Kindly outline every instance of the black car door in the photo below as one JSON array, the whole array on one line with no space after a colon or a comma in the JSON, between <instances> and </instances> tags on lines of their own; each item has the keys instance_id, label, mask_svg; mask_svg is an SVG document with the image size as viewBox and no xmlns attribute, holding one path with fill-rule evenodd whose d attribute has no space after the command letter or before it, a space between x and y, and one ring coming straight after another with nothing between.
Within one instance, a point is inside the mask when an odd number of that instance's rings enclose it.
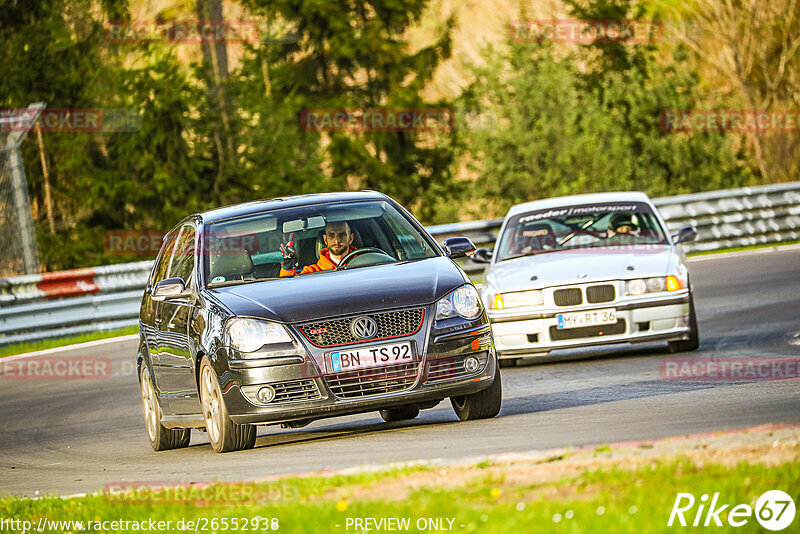
<instances>
[{"instance_id":1,"label":"black car door","mask_svg":"<svg viewBox=\"0 0 800 534\"><path fill-rule=\"evenodd\" d=\"M194 308L192 289L195 283L195 268L196 232L193 225L187 223L181 229L176 241L175 250L170 262L166 278L183 278L187 290L184 295L166 299L158 303L157 312L160 339L158 361L159 359L160 389L168 399L170 410L175 414L192 414L201 413L195 378L190 335L191 320Z\"/></svg>"},{"instance_id":2,"label":"black car door","mask_svg":"<svg viewBox=\"0 0 800 534\"><path fill-rule=\"evenodd\" d=\"M159 349L161 344L160 321L157 312L160 303L153 299L151 295L157 282L166 278L169 265L171 260L178 231L174 230L166 235L161 249L156 261L141 308L140 313L140 329L146 345L155 378L155 387L160 396L161 390L161 379L159 355Z\"/></svg>"}]
</instances>

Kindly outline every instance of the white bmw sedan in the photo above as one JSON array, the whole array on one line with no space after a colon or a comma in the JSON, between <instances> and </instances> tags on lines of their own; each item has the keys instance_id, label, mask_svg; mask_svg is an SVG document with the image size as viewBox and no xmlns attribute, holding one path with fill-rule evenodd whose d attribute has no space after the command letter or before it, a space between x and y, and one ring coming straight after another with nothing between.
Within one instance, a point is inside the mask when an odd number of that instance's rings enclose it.
<instances>
[{"instance_id":1,"label":"white bmw sedan","mask_svg":"<svg viewBox=\"0 0 800 534\"><path fill-rule=\"evenodd\" d=\"M484 276L482 298L488 311L498 355L506 365L521 357L544 356L555 350L609 344L667 342L671 352L692 351L699 346L699 338L690 279L685 256L678 244L695 238L696 230L689 225L670 237L663 219L644 193L626 192L570 196L530 202L514 206L504 219L494 251L478 250L472 260L489 264Z\"/></svg>"}]
</instances>

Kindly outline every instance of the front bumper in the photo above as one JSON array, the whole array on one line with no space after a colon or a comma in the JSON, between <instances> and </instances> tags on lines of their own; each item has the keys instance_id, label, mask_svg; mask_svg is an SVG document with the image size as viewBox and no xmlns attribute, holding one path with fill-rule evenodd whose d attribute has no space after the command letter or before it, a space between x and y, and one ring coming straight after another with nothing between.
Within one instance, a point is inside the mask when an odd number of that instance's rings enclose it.
<instances>
[{"instance_id":1,"label":"front bumper","mask_svg":"<svg viewBox=\"0 0 800 534\"><path fill-rule=\"evenodd\" d=\"M485 314L473 323L460 325L457 329L434 330L431 325L412 336L390 340L394 343L408 340L415 347L416 359L414 363L348 373L325 374L325 352L301 340L293 354L286 350L278 357L250 360L231 359L226 349L219 349L214 363L227 409L232 420L238 424L261 424L308 420L367 412L414 403L426 408L445 398L475 393L489 387L494 379L497 367L496 353L488 320ZM277 392L274 400L268 403L259 402L256 394L263 386L270 386ZM477 369L472 365L466 366L467 359L478 359ZM383 343L377 342L360 345L366 349Z\"/></svg>"},{"instance_id":2,"label":"front bumper","mask_svg":"<svg viewBox=\"0 0 800 534\"><path fill-rule=\"evenodd\" d=\"M687 339L689 334L689 291L684 289L667 294L618 300L601 304L554 308L533 312L529 310L513 313L506 312L490 314L494 339L499 358L513 358L521 356L543 356L554 350L624 343L641 343ZM616 308L617 325L606 325L588 328L558 329L557 314L597 310L608 308Z\"/></svg>"}]
</instances>

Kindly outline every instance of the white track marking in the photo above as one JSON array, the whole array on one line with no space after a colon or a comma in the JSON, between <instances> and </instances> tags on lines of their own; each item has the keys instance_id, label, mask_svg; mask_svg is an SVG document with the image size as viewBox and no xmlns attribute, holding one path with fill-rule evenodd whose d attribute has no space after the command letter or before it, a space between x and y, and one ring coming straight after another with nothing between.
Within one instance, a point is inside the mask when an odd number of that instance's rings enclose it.
<instances>
[{"instance_id":1,"label":"white track marking","mask_svg":"<svg viewBox=\"0 0 800 534\"><path fill-rule=\"evenodd\" d=\"M87 348L112 343L121 342L140 338L138 333L128 335L102 339L47 349L15 355L8 356L0 358L0 362L6 361L10 361L27 358L73 350Z\"/></svg>"}]
</instances>

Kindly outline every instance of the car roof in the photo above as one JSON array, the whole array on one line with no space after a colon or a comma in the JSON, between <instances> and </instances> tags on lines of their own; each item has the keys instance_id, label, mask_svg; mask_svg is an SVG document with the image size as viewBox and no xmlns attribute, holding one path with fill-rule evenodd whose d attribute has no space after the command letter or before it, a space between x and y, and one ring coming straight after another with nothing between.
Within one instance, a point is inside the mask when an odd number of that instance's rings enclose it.
<instances>
[{"instance_id":1,"label":"car roof","mask_svg":"<svg viewBox=\"0 0 800 534\"><path fill-rule=\"evenodd\" d=\"M302 195L260 200L227 206L196 214L205 223L210 223L235 217L277 209L299 207L336 202L363 200L388 200L387 196L381 193L373 191L360 191L358 192L340 192Z\"/></svg>"},{"instance_id":2,"label":"car roof","mask_svg":"<svg viewBox=\"0 0 800 534\"><path fill-rule=\"evenodd\" d=\"M634 201L651 203L649 197L645 194L641 192L605 192L601 193L585 194L557 197L539 200L518 204L512 207L506 215L508 217L521 213L543 209L553 208L567 206L588 204L604 202L630 202Z\"/></svg>"}]
</instances>

